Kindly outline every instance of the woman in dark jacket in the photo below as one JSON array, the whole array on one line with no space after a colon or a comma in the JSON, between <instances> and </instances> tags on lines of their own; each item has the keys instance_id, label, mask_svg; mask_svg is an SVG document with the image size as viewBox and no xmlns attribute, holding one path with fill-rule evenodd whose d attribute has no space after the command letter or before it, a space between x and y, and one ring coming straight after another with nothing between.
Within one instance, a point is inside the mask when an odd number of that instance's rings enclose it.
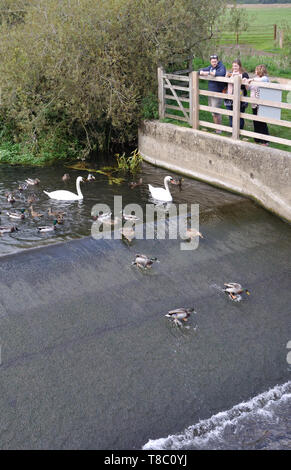
<instances>
[{"instance_id":1,"label":"woman in dark jacket","mask_svg":"<svg viewBox=\"0 0 291 470\"><path fill-rule=\"evenodd\" d=\"M241 60L237 59L233 61L232 66L232 72L227 73L226 77L231 78L237 75L240 75L242 79L249 79L249 75L244 70L242 67ZM233 110L233 101L231 100L225 100L224 102L226 109L231 110ZM245 84L241 84L241 95L246 96L247 96L247 89ZM227 92L227 94L233 94L233 85L232 83L228 83ZM248 103L242 102L240 108L240 112L245 112L246 109L248 105ZM240 117L240 129L244 129L244 119ZM229 116L229 123L232 128L232 116Z\"/></svg>"}]
</instances>

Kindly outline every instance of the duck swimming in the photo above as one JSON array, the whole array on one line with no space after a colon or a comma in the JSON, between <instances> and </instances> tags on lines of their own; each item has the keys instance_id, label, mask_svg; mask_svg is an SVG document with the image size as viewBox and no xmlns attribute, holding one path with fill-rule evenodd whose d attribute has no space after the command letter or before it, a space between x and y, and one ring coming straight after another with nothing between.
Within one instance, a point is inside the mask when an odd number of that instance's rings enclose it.
<instances>
[{"instance_id":1,"label":"duck swimming","mask_svg":"<svg viewBox=\"0 0 291 470\"><path fill-rule=\"evenodd\" d=\"M82 176L78 176L76 180L76 184L77 194L74 193L66 190L59 190L51 192L43 191L47 196L53 199L65 201L72 201L81 200L83 199L83 195L80 188L80 183L84 181Z\"/></svg>"},{"instance_id":2,"label":"duck swimming","mask_svg":"<svg viewBox=\"0 0 291 470\"><path fill-rule=\"evenodd\" d=\"M21 211L19 212L10 212L12 211L7 212L7 214L9 218L17 219L21 220L19 219L23 219L25 218L24 211L25 213L25 209L21 209Z\"/></svg>"},{"instance_id":3,"label":"duck swimming","mask_svg":"<svg viewBox=\"0 0 291 470\"><path fill-rule=\"evenodd\" d=\"M250 293L248 289L242 287L241 284L235 283L229 282L231 283L226 283L224 284L225 288L222 290L228 295L231 300L239 302L242 298L241 294L244 292L248 295L250 295Z\"/></svg>"},{"instance_id":4,"label":"duck swimming","mask_svg":"<svg viewBox=\"0 0 291 470\"><path fill-rule=\"evenodd\" d=\"M29 178L25 180L28 185L38 185L40 182L41 181L37 178L33 179L31 178Z\"/></svg>"},{"instance_id":5,"label":"duck swimming","mask_svg":"<svg viewBox=\"0 0 291 470\"><path fill-rule=\"evenodd\" d=\"M57 220L54 220L53 225L47 226L43 226L37 227L38 232L43 233L54 231L56 228Z\"/></svg>"},{"instance_id":6,"label":"duck swimming","mask_svg":"<svg viewBox=\"0 0 291 470\"><path fill-rule=\"evenodd\" d=\"M31 214L31 215L33 218L37 217L41 217L44 215L33 210L33 206L32 205L29 207Z\"/></svg>"},{"instance_id":7,"label":"duck swimming","mask_svg":"<svg viewBox=\"0 0 291 470\"><path fill-rule=\"evenodd\" d=\"M62 177L62 181L65 182L69 181L70 179L70 175L67 173L65 173Z\"/></svg>"},{"instance_id":8,"label":"duck swimming","mask_svg":"<svg viewBox=\"0 0 291 470\"><path fill-rule=\"evenodd\" d=\"M129 185L130 189L134 189L136 187L141 185L143 181L142 178L141 179L140 177L138 182L130 182Z\"/></svg>"},{"instance_id":9,"label":"duck swimming","mask_svg":"<svg viewBox=\"0 0 291 470\"><path fill-rule=\"evenodd\" d=\"M165 316L169 318L174 321L174 323L180 326L182 326L181 320L185 321L184 322L188 321L188 317L189 318L191 313L196 313L194 309L195 308L177 308L179 309L172 310L168 312Z\"/></svg>"},{"instance_id":10,"label":"duck swimming","mask_svg":"<svg viewBox=\"0 0 291 470\"><path fill-rule=\"evenodd\" d=\"M95 178L90 172L87 177L86 181L91 182L89 181L94 181L95 179Z\"/></svg>"},{"instance_id":11,"label":"duck swimming","mask_svg":"<svg viewBox=\"0 0 291 470\"><path fill-rule=\"evenodd\" d=\"M15 199L13 193L6 193L5 196L6 197L8 202L10 203L14 203L15 201Z\"/></svg>"},{"instance_id":12,"label":"duck swimming","mask_svg":"<svg viewBox=\"0 0 291 470\"><path fill-rule=\"evenodd\" d=\"M169 189L169 182L173 182L173 178L170 176L166 176L164 179L164 184L165 188L156 188L149 184L148 186L152 197L157 200L165 202L171 202L172 200L173 199Z\"/></svg>"},{"instance_id":13,"label":"duck swimming","mask_svg":"<svg viewBox=\"0 0 291 470\"><path fill-rule=\"evenodd\" d=\"M159 260L155 257L151 257L151 258L146 255L142 254L136 254L135 261L132 262L132 265L135 265L141 268L148 269L146 268L151 268L152 264L156 261L158 261Z\"/></svg>"},{"instance_id":14,"label":"duck swimming","mask_svg":"<svg viewBox=\"0 0 291 470\"><path fill-rule=\"evenodd\" d=\"M196 237L199 236L200 238L204 238L202 234L195 229L191 228L187 228L189 229L186 229L186 233L185 234L187 238L187 239L191 239Z\"/></svg>"},{"instance_id":15,"label":"duck swimming","mask_svg":"<svg viewBox=\"0 0 291 470\"><path fill-rule=\"evenodd\" d=\"M15 226L0 226L0 235L7 233L11 233L15 231L18 231L18 228Z\"/></svg>"}]
</instances>

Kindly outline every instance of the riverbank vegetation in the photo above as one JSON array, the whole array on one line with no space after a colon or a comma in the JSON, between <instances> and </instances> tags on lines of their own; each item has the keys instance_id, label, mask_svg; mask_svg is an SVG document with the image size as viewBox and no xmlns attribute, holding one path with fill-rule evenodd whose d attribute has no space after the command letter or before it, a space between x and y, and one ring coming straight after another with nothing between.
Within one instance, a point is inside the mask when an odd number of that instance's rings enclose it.
<instances>
[{"instance_id":1,"label":"riverbank vegetation","mask_svg":"<svg viewBox=\"0 0 291 470\"><path fill-rule=\"evenodd\" d=\"M213 27L224 4L224 0L174 0L102 0L95 2L88 0L3 0L0 19L1 40L0 47L1 100L0 113L0 161L15 163L19 161L39 164L67 157L85 158L93 151L103 151L132 144L136 141L138 125L143 115L142 103L146 103L149 96L157 94L156 72L158 64L172 61L173 57L186 58L191 54L198 55L211 37Z\"/></svg>"}]
</instances>

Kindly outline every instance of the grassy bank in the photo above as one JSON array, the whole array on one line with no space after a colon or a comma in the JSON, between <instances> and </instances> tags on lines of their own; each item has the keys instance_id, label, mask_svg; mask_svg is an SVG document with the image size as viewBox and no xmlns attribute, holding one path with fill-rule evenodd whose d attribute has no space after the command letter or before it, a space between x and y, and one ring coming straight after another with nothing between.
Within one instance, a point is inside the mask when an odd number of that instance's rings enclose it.
<instances>
[{"instance_id":1,"label":"grassy bank","mask_svg":"<svg viewBox=\"0 0 291 470\"><path fill-rule=\"evenodd\" d=\"M273 52L280 52L278 41L274 41L274 25L277 24L277 30L281 28L284 23L291 24L291 5L266 5L262 4L258 5L253 5L246 4L238 6L245 9L249 18L250 26L248 31L240 33L239 38L239 44L249 45L251 47L260 51ZM220 44L228 44L235 43L235 34L230 31L222 31L220 39ZM226 10L226 18L227 14L228 10Z\"/></svg>"}]
</instances>

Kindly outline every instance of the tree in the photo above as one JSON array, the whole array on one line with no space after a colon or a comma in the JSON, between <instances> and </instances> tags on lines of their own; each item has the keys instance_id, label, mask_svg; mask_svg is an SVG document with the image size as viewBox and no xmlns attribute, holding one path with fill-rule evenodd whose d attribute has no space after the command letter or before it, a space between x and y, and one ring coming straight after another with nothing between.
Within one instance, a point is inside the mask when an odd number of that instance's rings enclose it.
<instances>
[{"instance_id":1,"label":"tree","mask_svg":"<svg viewBox=\"0 0 291 470\"><path fill-rule=\"evenodd\" d=\"M0 60L0 71L2 91L2 105L0 109L0 116L5 125L12 129L14 139L31 143L38 152L42 143L64 139L78 139L82 144L84 154L88 154L93 148L106 149L108 142L120 144L134 142L141 113L141 100L150 93L157 93L156 71L159 64L167 65L175 56L186 57L199 51L199 47L212 37L212 29L224 3L222 0L126 0L51 0L30 0L23 23L12 26L4 22L1 27Z\"/></svg>"},{"instance_id":2,"label":"tree","mask_svg":"<svg viewBox=\"0 0 291 470\"><path fill-rule=\"evenodd\" d=\"M240 33L248 30L250 23L249 17L247 11L243 8L239 8L235 2L230 9L229 14L229 16L226 23L226 27L230 30L236 33L236 44L240 43L239 42L239 35Z\"/></svg>"}]
</instances>

